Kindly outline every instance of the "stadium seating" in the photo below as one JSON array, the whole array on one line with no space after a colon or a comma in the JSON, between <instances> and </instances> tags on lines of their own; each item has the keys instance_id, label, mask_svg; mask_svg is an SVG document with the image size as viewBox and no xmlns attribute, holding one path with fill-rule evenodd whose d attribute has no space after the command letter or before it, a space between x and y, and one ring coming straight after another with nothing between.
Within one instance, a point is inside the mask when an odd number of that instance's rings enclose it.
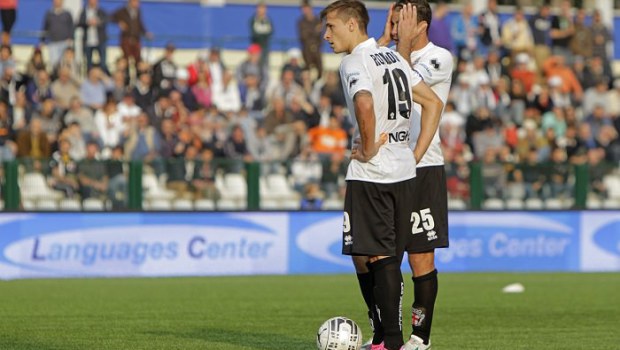
<instances>
[{"instance_id":1,"label":"stadium seating","mask_svg":"<svg viewBox=\"0 0 620 350\"><path fill-rule=\"evenodd\" d=\"M25 173L20 179L19 183L21 191L21 195L23 199L30 199L34 200L41 199L51 199L58 200L64 197L63 193L50 188L43 174L35 172Z\"/></svg>"},{"instance_id":2,"label":"stadium seating","mask_svg":"<svg viewBox=\"0 0 620 350\"><path fill-rule=\"evenodd\" d=\"M23 199L22 201L22 205L24 209L24 210L31 211L36 210L35 202L32 200L27 199Z\"/></svg>"},{"instance_id":3,"label":"stadium seating","mask_svg":"<svg viewBox=\"0 0 620 350\"><path fill-rule=\"evenodd\" d=\"M616 199L620 199L620 175L614 174L609 174L603 178L603 183L608 192L608 198Z\"/></svg>"},{"instance_id":4,"label":"stadium seating","mask_svg":"<svg viewBox=\"0 0 620 350\"><path fill-rule=\"evenodd\" d=\"M483 204L483 209L490 210L500 210L504 209L504 204L503 200L496 198L490 198L486 200L485 200Z\"/></svg>"},{"instance_id":5,"label":"stadium seating","mask_svg":"<svg viewBox=\"0 0 620 350\"><path fill-rule=\"evenodd\" d=\"M142 185L145 191L145 198L150 199L171 199L175 196L174 192L167 189L161 185L156 175L152 173L144 173L142 176Z\"/></svg>"},{"instance_id":6,"label":"stadium seating","mask_svg":"<svg viewBox=\"0 0 620 350\"><path fill-rule=\"evenodd\" d=\"M612 198L608 198L603 201L602 206L603 209L620 209L620 199Z\"/></svg>"},{"instance_id":7,"label":"stadium seating","mask_svg":"<svg viewBox=\"0 0 620 350\"><path fill-rule=\"evenodd\" d=\"M0 210L4 210L4 201L0 200Z\"/></svg>"},{"instance_id":8,"label":"stadium seating","mask_svg":"<svg viewBox=\"0 0 620 350\"><path fill-rule=\"evenodd\" d=\"M80 211L82 208L80 201L76 199L68 198L64 198L66 199L62 199L59 203L59 206L60 210L67 211Z\"/></svg>"},{"instance_id":9,"label":"stadium seating","mask_svg":"<svg viewBox=\"0 0 620 350\"><path fill-rule=\"evenodd\" d=\"M234 173L230 173L224 175L223 179L216 177L216 186L221 194L223 199L230 200L245 200L247 195L247 182L243 175ZM219 208L219 202L218 205Z\"/></svg>"},{"instance_id":10,"label":"stadium seating","mask_svg":"<svg viewBox=\"0 0 620 350\"><path fill-rule=\"evenodd\" d=\"M56 200L52 199L41 199L36 202L36 209L42 211L54 211L58 210L58 204Z\"/></svg>"},{"instance_id":11,"label":"stadium seating","mask_svg":"<svg viewBox=\"0 0 620 350\"><path fill-rule=\"evenodd\" d=\"M529 198L525 200L525 209L530 210L540 210L544 209L544 201L538 198Z\"/></svg>"},{"instance_id":12,"label":"stadium seating","mask_svg":"<svg viewBox=\"0 0 620 350\"><path fill-rule=\"evenodd\" d=\"M588 197L586 203L586 208L589 209L601 209L603 204L601 200L599 198L595 197Z\"/></svg>"},{"instance_id":13,"label":"stadium seating","mask_svg":"<svg viewBox=\"0 0 620 350\"><path fill-rule=\"evenodd\" d=\"M170 201L166 199L154 199L149 202L148 210L157 211L164 211L171 210L172 206Z\"/></svg>"},{"instance_id":14,"label":"stadium seating","mask_svg":"<svg viewBox=\"0 0 620 350\"><path fill-rule=\"evenodd\" d=\"M465 201L461 199L455 198L452 198L448 199L448 209L451 210L465 210L467 209L467 205Z\"/></svg>"},{"instance_id":15,"label":"stadium seating","mask_svg":"<svg viewBox=\"0 0 620 350\"><path fill-rule=\"evenodd\" d=\"M192 201L188 199L175 199L172 203L172 207L174 210L183 211L190 211L194 209L194 205Z\"/></svg>"},{"instance_id":16,"label":"stadium seating","mask_svg":"<svg viewBox=\"0 0 620 350\"><path fill-rule=\"evenodd\" d=\"M331 198L324 201L323 204L322 208L326 210L342 210L344 209L344 205L343 200L332 198Z\"/></svg>"},{"instance_id":17,"label":"stadium seating","mask_svg":"<svg viewBox=\"0 0 620 350\"><path fill-rule=\"evenodd\" d=\"M220 210L226 211L227 210L240 210L245 209L245 206L240 204L241 203L237 200L232 199L228 198L229 199L221 198L217 203L217 209Z\"/></svg>"},{"instance_id":18,"label":"stadium seating","mask_svg":"<svg viewBox=\"0 0 620 350\"><path fill-rule=\"evenodd\" d=\"M506 209L511 210L521 210L524 208L524 204L523 200L515 198L511 198L507 200L506 201Z\"/></svg>"},{"instance_id":19,"label":"stadium seating","mask_svg":"<svg viewBox=\"0 0 620 350\"><path fill-rule=\"evenodd\" d=\"M562 200L557 198L550 198L545 200L544 204L544 208L550 210L559 210L564 209L564 204Z\"/></svg>"},{"instance_id":20,"label":"stadium seating","mask_svg":"<svg viewBox=\"0 0 620 350\"><path fill-rule=\"evenodd\" d=\"M214 201L209 199L199 199L194 202L194 209L197 210L211 211L215 210L216 206Z\"/></svg>"},{"instance_id":21,"label":"stadium seating","mask_svg":"<svg viewBox=\"0 0 620 350\"><path fill-rule=\"evenodd\" d=\"M83 210L88 211L101 211L105 210L105 203L101 199L95 198L88 198L84 200L83 199L82 207L83 205Z\"/></svg>"}]
</instances>

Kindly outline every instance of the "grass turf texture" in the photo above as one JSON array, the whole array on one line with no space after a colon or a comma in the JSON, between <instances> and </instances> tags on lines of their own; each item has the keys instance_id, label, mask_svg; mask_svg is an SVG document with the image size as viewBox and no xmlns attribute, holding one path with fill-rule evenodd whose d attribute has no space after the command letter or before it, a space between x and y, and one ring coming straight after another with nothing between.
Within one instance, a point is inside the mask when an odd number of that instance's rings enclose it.
<instances>
[{"instance_id":1,"label":"grass turf texture","mask_svg":"<svg viewBox=\"0 0 620 350\"><path fill-rule=\"evenodd\" d=\"M0 350L139 349L280 350L315 350L315 333L321 323L332 316L343 315L356 320L365 333L365 340L371 335L354 275L331 276L269 276L197 278L28 280L0 282ZM440 294L435 314L433 339L434 349L620 349L620 274L440 274ZM409 313L412 291L410 280L406 280L406 292L403 315L405 337L410 330ZM526 289L524 294L502 294L501 287L512 282L522 282Z\"/></svg>"}]
</instances>

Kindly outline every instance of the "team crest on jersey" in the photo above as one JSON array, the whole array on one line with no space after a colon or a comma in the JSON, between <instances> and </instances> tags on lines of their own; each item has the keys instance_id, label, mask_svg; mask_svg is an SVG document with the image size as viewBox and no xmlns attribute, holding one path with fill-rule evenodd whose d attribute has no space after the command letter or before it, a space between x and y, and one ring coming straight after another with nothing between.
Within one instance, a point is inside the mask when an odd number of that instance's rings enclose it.
<instances>
[{"instance_id":1,"label":"team crest on jersey","mask_svg":"<svg viewBox=\"0 0 620 350\"><path fill-rule=\"evenodd\" d=\"M440 66L440 63L438 59L434 58L430 60L430 64L432 65L435 70L439 70Z\"/></svg>"}]
</instances>

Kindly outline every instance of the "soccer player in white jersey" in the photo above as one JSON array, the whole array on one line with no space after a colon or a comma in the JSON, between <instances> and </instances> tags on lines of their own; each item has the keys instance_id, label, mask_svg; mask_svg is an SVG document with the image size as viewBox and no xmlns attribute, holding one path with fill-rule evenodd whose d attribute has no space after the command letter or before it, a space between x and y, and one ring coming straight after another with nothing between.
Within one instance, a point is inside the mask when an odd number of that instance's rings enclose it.
<instances>
[{"instance_id":1,"label":"soccer player in white jersey","mask_svg":"<svg viewBox=\"0 0 620 350\"><path fill-rule=\"evenodd\" d=\"M343 231L343 254L369 258L362 272L367 282L362 287L367 304L372 305L380 319L380 331L385 342L374 349L399 350L403 344L401 309L403 286L400 264L407 238L411 231L410 217L413 207L409 195L414 189L416 154L424 154L436 129L443 105L432 91L410 67L409 62L396 52L378 45L367 33L368 13L364 4L358 0L339 0L332 3L320 13L326 27L324 38L336 53L347 53L341 62L340 73L348 107L356 125L355 137L361 140L348 168ZM413 94L422 108L423 118L433 121L425 125L420 133L420 140L428 139L427 145L419 141L420 153L412 152L409 146L410 122L413 106Z\"/></svg>"},{"instance_id":2,"label":"soccer player in white jersey","mask_svg":"<svg viewBox=\"0 0 620 350\"><path fill-rule=\"evenodd\" d=\"M409 350L423 350L431 348L430 336L434 307L438 289L437 271L434 264L434 249L448 247L448 218L446 178L439 134L437 130L427 151L417 165L416 187L412 200L415 207L411 217L413 228L405 250L409 253L409 263L413 274L414 292L414 300L412 306L412 334L404 349ZM379 40L380 44L387 44L392 40L396 43L401 54L409 56L414 70L420 74L445 105L450 91L453 66L453 57L449 51L435 45L429 41L428 32L432 17L431 8L426 0L400 0L390 9L383 37ZM412 116L411 147L414 148L419 139L421 115L419 105L414 105L414 112ZM408 4L415 6L416 20L409 16L410 23L399 23L402 18L400 11ZM409 29L401 33L402 28Z\"/></svg>"}]
</instances>

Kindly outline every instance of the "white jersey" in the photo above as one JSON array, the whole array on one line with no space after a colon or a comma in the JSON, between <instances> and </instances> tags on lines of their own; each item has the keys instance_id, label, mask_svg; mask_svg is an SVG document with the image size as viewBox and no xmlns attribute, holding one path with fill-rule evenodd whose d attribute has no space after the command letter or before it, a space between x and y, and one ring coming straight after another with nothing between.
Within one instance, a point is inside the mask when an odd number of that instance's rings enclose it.
<instances>
[{"instance_id":1,"label":"white jersey","mask_svg":"<svg viewBox=\"0 0 620 350\"><path fill-rule=\"evenodd\" d=\"M424 81L435 93L443 103L445 108L447 102L450 90L453 68L453 58L450 52L429 42L425 47L420 50L412 52L410 58L413 69L421 75ZM427 151L419 163L417 167L434 166L439 166L444 164L444 160L441 148L441 142L439 134L439 130L437 130ZM419 104L415 104L412 116L411 133L410 145L413 150L420 134L421 108Z\"/></svg>"},{"instance_id":2,"label":"white jersey","mask_svg":"<svg viewBox=\"0 0 620 350\"><path fill-rule=\"evenodd\" d=\"M411 87L416 85L422 81L421 77L412 70L408 62L396 52L384 47L380 47L372 37L357 46L351 53L343 58L340 68L341 78L348 108L355 126L354 138L360 137L360 133L355 114L355 110L353 101L355 94L361 91L367 91L372 94L376 121L375 132L375 140L383 133L388 134L388 142L380 148L378 153L366 164L353 159L349 165L346 180L355 180L379 183L393 183L415 178L415 160L412 151L409 146L410 134L410 120L413 110L413 105Z\"/></svg>"}]
</instances>

